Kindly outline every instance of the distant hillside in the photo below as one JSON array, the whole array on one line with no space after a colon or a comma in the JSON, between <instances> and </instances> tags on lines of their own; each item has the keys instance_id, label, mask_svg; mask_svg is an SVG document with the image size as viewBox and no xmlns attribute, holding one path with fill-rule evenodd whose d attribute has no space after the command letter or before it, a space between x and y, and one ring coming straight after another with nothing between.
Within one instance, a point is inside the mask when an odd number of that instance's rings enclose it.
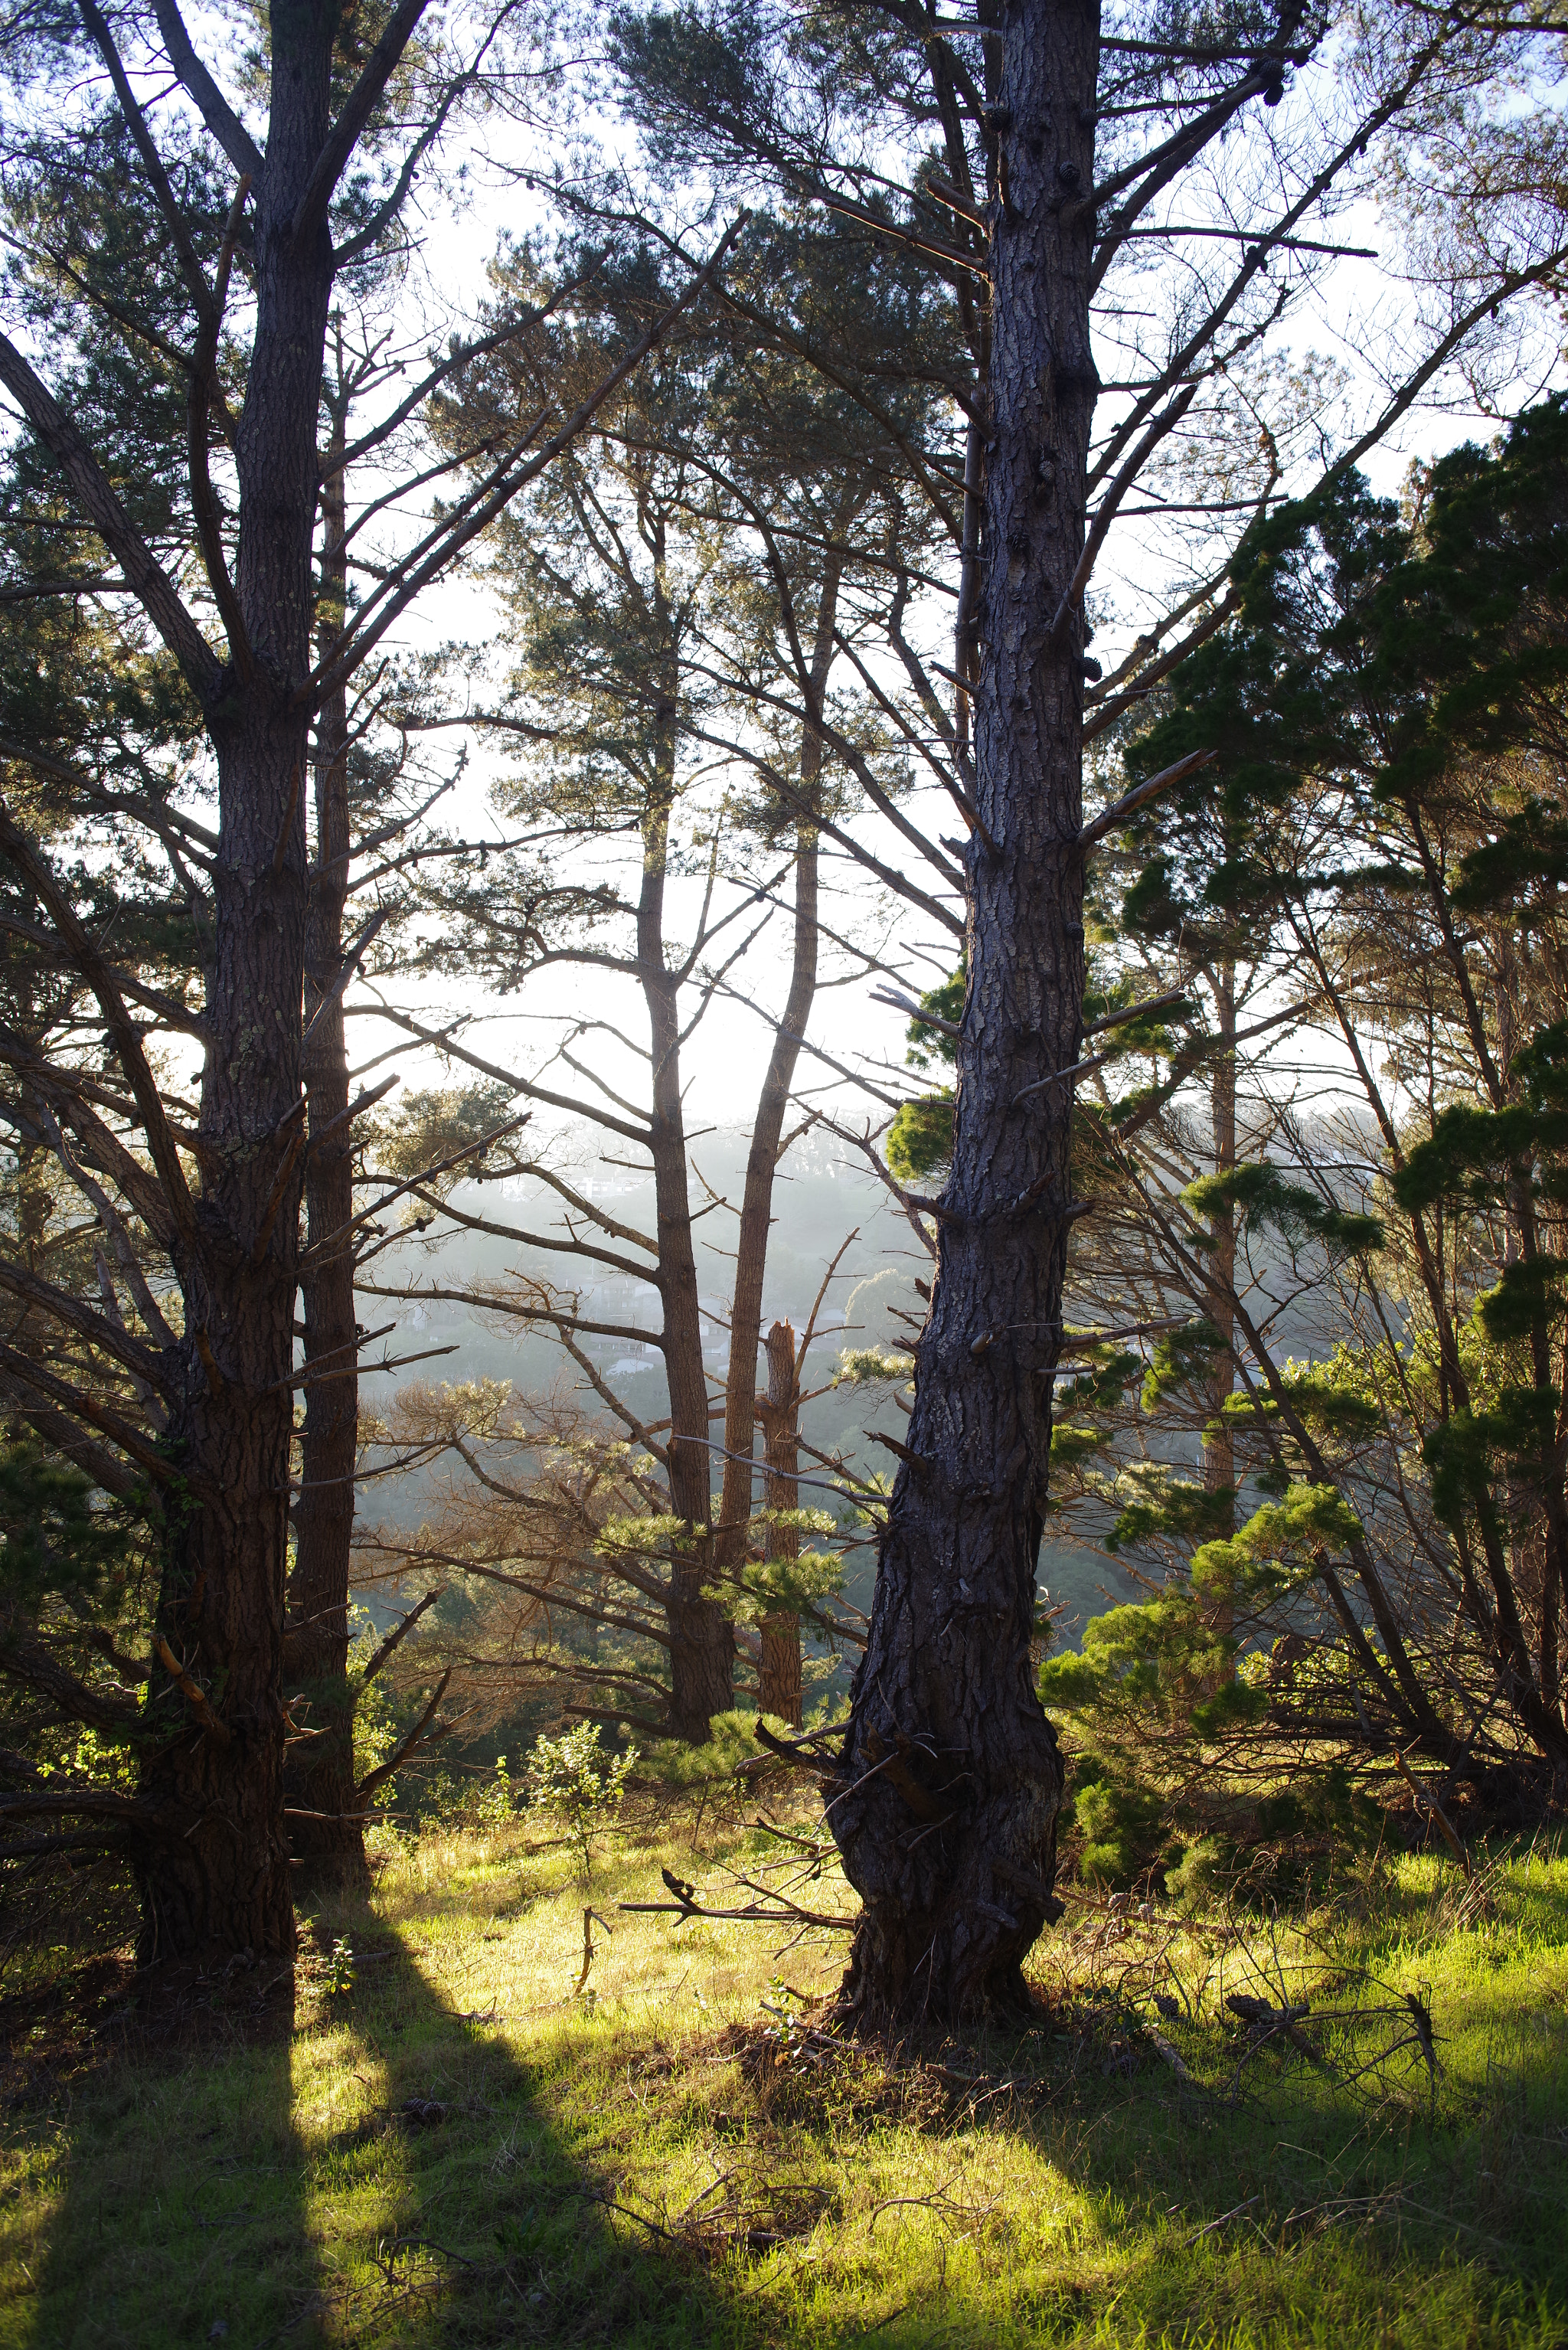
<instances>
[{"instance_id":1,"label":"distant hillside","mask_svg":"<svg viewBox=\"0 0 1568 2350\"><path fill-rule=\"evenodd\" d=\"M519 1274L577 1294L582 1315L651 1336L586 1338L583 1349L641 1419L656 1421L669 1410L662 1359L651 1338L659 1321L654 1286L618 1274L600 1278L529 1239L565 1231L561 1197L535 1178L462 1187L452 1204L516 1236L448 1230L447 1237L411 1236L379 1258L369 1277L409 1297L364 1299L360 1317L370 1326L394 1326L368 1353L367 1364L443 1347L453 1350L403 1375L434 1383L500 1379L524 1396L570 1392L592 1403L592 1389L549 1335L517 1330L503 1315L429 1293L482 1288L501 1295ZM900 1430L905 1417L893 1399L874 1389L830 1386L839 1352L848 1344L907 1350L926 1311L913 1284L929 1266L906 1220L862 1156L834 1138L810 1133L792 1147L776 1181L763 1326L782 1316L802 1332L835 1253L850 1242L821 1308L805 1384L825 1389L804 1408L803 1433L865 1475L888 1473L892 1457L868 1440L874 1430ZM711 1321L705 1364L716 1378L725 1374L735 1216L743 1181L749 1137L740 1128L719 1128L693 1141L691 1160L718 1199L696 1225L701 1302ZM598 1156L597 1137L570 1130L551 1153L555 1171L631 1227L651 1232L655 1213L651 1175ZM1113 1564L1074 1544L1046 1541L1040 1573L1054 1599L1066 1600L1065 1636L1075 1643L1085 1617L1132 1587ZM418 1472L366 1488L361 1518L411 1528L431 1505L431 1481ZM865 1554L848 1586L857 1605L868 1605L872 1563ZM389 1402L397 1375L367 1379L366 1401L377 1409Z\"/></svg>"}]
</instances>

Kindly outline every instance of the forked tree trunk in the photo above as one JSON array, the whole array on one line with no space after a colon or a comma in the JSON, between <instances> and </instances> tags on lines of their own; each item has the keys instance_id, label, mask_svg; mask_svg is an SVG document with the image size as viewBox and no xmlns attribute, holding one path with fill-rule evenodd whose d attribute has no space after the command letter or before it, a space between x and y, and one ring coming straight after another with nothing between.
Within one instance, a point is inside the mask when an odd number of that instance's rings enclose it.
<instances>
[{"instance_id":1,"label":"forked tree trunk","mask_svg":"<svg viewBox=\"0 0 1568 2350\"><path fill-rule=\"evenodd\" d=\"M761 1406L765 1442L764 1502L770 1513L794 1513L798 1507L798 1415L799 1389L794 1327L786 1321L774 1321L766 1338L768 1378L765 1405ZM783 1608L762 1617L758 1711L799 1728L803 1721L803 1676L799 1615ZM798 1558L799 1542L797 1528L769 1523L765 1553L770 1562L789 1563Z\"/></svg>"},{"instance_id":2,"label":"forked tree trunk","mask_svg":"<svg viewBox=\"0 0 1568 2350\"><path fill-rule=\"evenodd\" d=\"M721 1577L735 1574L744 1557L752 1507L756 1388L763 1295L772 1218L772 1201L785 1111L816 987L819 937L819 850L817 832L803 822L797 828L794 867L795 899L791 981L785 1006L775 1033L753 1127L739 1226L725 1401L723 1479L720 1522L715 1540L715 1566ZM827 567L819 600L811 670L812 689L819 712L831 671L842 563L832 557ZM801 797L812 806L821 777L823 747L820 730L808 720L802 739Z\"/></svg>"},{"instance_id":3,"label":"forked tree trunk","mask_svg":"<svg viewBox=\"0 0 1568 2350\"><path fill-rule=\"evenodd\" d=\"M340 977L350 850L347 693L341 686L327 697L318 716L315 781L317 853L306 920L303 1075L308 1102L309 1146L305 1185L307 1243L313 1253L337 1234L337 1250L307 1260L303 1280L306 1389L300 1492L294 1511L295 1555L289 1582L285 1659L289 1695L302 1698L296 1726L311 1733L289 1749L286 1786L289 1845L306 1878L362 1887L368 1883L362 1825L355 1799L352 1700L348 1682L349 1589L358 1427L357 1334L353 1257L347 1232L353 1212L352 1136L347 1121L349 1085ZM323 555L317 645L324 661L335 649L344 624L347 576L345 484L342 469L348 400L339 363L337 382L328 395L332 426L322 486Z\"/></svg>"},{"instance_id":4,"label":"forked tree trunk","mask_svg":"<svg viewBox=\"0 0 1568 2350\"><path fill-rule=\"evenodd\" d=\"M1025 1999L1022 1961L1055 1906L1052 1891L1062 1766L1030 1674L1030 1648L1068 1229L1070 1087L1021 1095L1078 1057L1084 979L1081 853L1082 622L1069 590L1084 540L1086 451L1096 388L1088 337L1097 35L1096 0L1016 0L1002 12L1004 201L995 217L975 727L975 797L983 829L969 841L968 989L958 1049L953 1164L939 1214L939 1259L929 1318L916 1348L916 1398L880 1552L867 1651L857 1672L832 1822L849 1878L863 1898L845 1991L862 2027L942 2022Z\"/></svg>"}]
</instances>

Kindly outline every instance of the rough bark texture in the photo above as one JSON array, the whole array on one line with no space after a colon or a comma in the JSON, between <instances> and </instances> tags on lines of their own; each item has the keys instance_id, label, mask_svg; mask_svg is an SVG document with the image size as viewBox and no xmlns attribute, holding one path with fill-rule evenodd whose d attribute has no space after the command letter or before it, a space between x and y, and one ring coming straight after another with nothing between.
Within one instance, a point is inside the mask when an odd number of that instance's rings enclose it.
<instances>
[{"instance_id":1,"label":"rough bark texture","mask_svg":"<svg viewBox=\"0 0 1568 2350\"><path fill-rule=\"evenodd\" d=\"M234 451L241 508L235 588L252 659L231 668L205 714L220 775L219 846L214 871L214 937L206 1009L210 1035L202 1085L200 1231L177 1252L185 1310L181 1388L171 1415L170 1450L189 1481L172 1509L155 1627L180 1673L156 1650L151 1704L174 1732L143 1764L140 1797L170 1827L140 1854L143 1960L244 1947L266 1955L293 1952L294 1924L282 1807L286 1732L281 1677L291 1410L292 1335L301 1149L300 1042L306 886L303 782L308 712L298 691L310 671L318 402L333 257L326 229L296 243L292 220L327 134L333 11L274 11L271 111L265 158L252 191L255 319L250 370Z\"/></svg>"},{"instance_id":2,"label":"rough bark texture","mask_svg":"<svg viewBox=\"0 0 1568 2350\"><path fill-rule=\"evenodd\" d=\"M1030 1675L1030 1644L1068 1228L1070 1088L1020 1094L1078 1057L1084 977L1081 853L1082 624L1068 592L1084 539L1085 458L1096 390L1088 317L1097 22L1096 0L1023 0L1003 12L1004 201L995 213L989 424L980 556L974 795L984 830L969 843L969 986L958 1050L953 1165L940 1212L938 1268L929 1318L916 1350L916 1399L880 1553L870 1632L829 1817L863 1908L845 1989L862 2026L947 2022L1026 1996L1021 1962L1050 1915L1062 1769Z\"/></svg>"},{"instance_id":3,"label":"rough bark texture","mask_svg":"<svg viewBox=\"0 0 1568 2350\"><path fill-rule=\"evenodd\" d=\"M759 1406L763 1421L765 1446L764 1500L769 1512L793 1513L798 1506L798 1419L799 1388L794 1330L787 1321L774 1321L766 1338L768 1378L765 1403ZM762 1617L758 1709L799 1729L803 1721L803 1678L799 1616L792 1610L776 1610ZM771 1562L793 1562L799 1555L797 1529L770 1524L767 1531L767 1556Z\"/></svg>"},{"instance_id":4,"label":"rough bark texture","mask_svg":"<svg viewBox=\"0 0 1568 2350\"><path fill-rule=\"evenodd\" d=\"M296 1725L314 1733L290 1748L286 1786L290 1846L307 1879L365 1887L368 1876L353 1771L353 1704L348 1683L349 1584L358 1430L357 1329L352 1253L346 1237L331 1255L308 1257L301 1284L305 1326L304 1369L318 1376L306 1388L300 1490L294 1510L295 1556L289 1581L285 1665ZM345 1236L353 1211L352 1136L345 1118L350 1090L340 978L350 847L346 689L337 688L319 712L314 767L317 854L306 916L303 1065L310 1140L305 1180L307 1244L314 1253L334 1234ZM331 432L322 486L323 554L317 645L324 661L337 644L344 620L346 578L344 449L347 400L330 394Z\"/></svg>"}]
</instances>

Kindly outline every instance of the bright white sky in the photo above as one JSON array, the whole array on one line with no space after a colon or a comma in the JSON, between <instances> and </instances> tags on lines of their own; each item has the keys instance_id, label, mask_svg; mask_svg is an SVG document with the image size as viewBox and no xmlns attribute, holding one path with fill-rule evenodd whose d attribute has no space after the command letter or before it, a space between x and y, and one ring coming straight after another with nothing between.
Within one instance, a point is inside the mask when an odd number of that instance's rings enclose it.
<instances>
[{"instance_id":1,"label":"bright white sky","mask_svg":"<svg viewBox=\"0 0 1568 2350\"><path fill-rule=\"evenodd\" d=\"M1366 412L1376 404L1371 356L1407 324L1407 293L1381 262L1355 259L1334 263L1312 304L1298 313L1288 349L1297 363L1315 354L1344 372L1346 410ZM486 1001L482 989L449 988L444 1003L417 1007L421 1020L464 1010L476 1015L467 1040L486 1057L526 1074L540 1070L566 1012L640 1032L639 1006L623 984L587 973L545 981L521 1003ZM504 229L515 234L547 219L537 200L487 171L481 157L462 218L433 221L424 258L442 303L474 308L485 294L485 265ZM729 1123L748 1116L769 1040L764 1024L742 1005L716 1001L687 1059L691 1126ZM1488 437L1497 423L1459 397L1451 377L1442 385L1447 405L1418 407L1363 464L1376 490L1396 494L1414 457L1428 459L1469 436ZM903 1018L870 1001L870 982L861 979L820 995L810 1034L836 1059L867 1055L898 1067L903 1061ZM1133 524L1113 533L1096 581L1096 593L1131 613L1160 556L1150 528ZM480 588L460 581L431 596L421 611L418 643L491 635L493 611ZM868 927L905 947L910 986L929 984L956 958L931 921L888 902L883 920ZM755 1002L779 1003L785 984L786 924L775 920L774 938L763 940L741 983ZM874 889L863 874L839 865L828 883L846 893L825 916L835 927L866 938ZM461 797L463 828L472 836L486 822L485 795L499 756L483 740L473 740ZM1561 378L1560 351L1552 336L1532 335L1528 366L1506 407L1523 406ZM1335 226L1345 243L1387 250L1391 234L1373 203L1363 203ZM605 1075L619 1091L639 1094L639 1072L628 1057L600 1041ZM358 1020L353 1033L354 1057L363 1061L392 1038L379 1024ZM934 791L909 811L936 832L953 829L951 811ZM677 883L670 895L676 921L696 918L697 885ZM434 1068L411 1053L405 1065L409 1083L442 1082ZM1109 668L1121 650L1114 628L1102 628L1095 649ZM805 1087L832 1083L830 1071L803 1065L796 1082ZM878 1115L872 1103L844 1089L842 1109ZM570 1072L556 1069L548 1080L568 1093L582 1090ZM535 1133L556 1123L556 1113L540 1111ZM508 130L506 157L521 160ZM1329 1044L1328 1067L1340 1057Z\"/></svg>"},{"instance_id":2,"label":"bright white sky","mask_svg":"<svg viewBox=\"0 0 1568 2350\"><path fill-rule=\"evenodd\" d=\"M462 190L434 188L421 260L405 290L399 340L417 341L422 311L433 338L443 341L456 321L477 311L486 294L486 266L504 231L515 236L548 224L547 208L498 167L548 166L552 158L516 125L493 114L480 129L496 143L473 154ZM565 1017L606 1020L639 1034L639 1005L624 985L587 973L547 978L521 1001L486 1002L482 987L452 986L404 1006L433 1027L460 1012L474 1015L466 1040L486 1058L533 1075L550 1054ZM1284 348L1299 366L1315 355L1343 372L1345 411L1374 410L1378 357L1408 326L1408 294L1382 261L1341 260L1329 266ZM689 1123L694 1128L748 1117L768 1045L767 1026L742 1005L716 1001L687 1059ZM827 920L839 930L898 942L911 989L928 985L956 960L952 941L938 937L930 919L888 904L880 918L867 876L829 859ZM1101 623L1095 649L1109 669L1147 610L1147 586L1168 568L1155 524L1131 524L1112 533L1094 592L1120 616ZM864 978L820 995L811 1035L838 1059L863 1055L901 1065L904 1018L872 1003ZM1417 409L1364 466L1377 490L1396 492L1413 456L1429 457L1492 422L1463 403ZM459 579L431 594L411 617L401 641L412 650L455 639L483 641L493 633L496 614L479 585ZM501 758L483 738L473 738L463 780L442 811L470 837L500 832L486 798ZM1521 374L1501 402L1506 413L1537 397L1561 370L1559 343L1543 318ZM756 1002L781 1002L785 923L777 920L740 981ZM1335 224L1344 242L1389 251L1392 233L1375 203L1366 202ZM361 1066L394 1042L393 1031L361 1013L351 1024L351 1058ZM641 1094L638 1066L613 1047L601 1066L618 1091ZM448 1082L427 1055L410 1047L402 1060L406 1085ZM934 793L909 811L935 832L954 829L951 809ZM675 922L695 919L697 885L676 884L670 894ZM599 119L582 127L612 144L616 127ZM1189 188L1177 217L1190 219L1202 192ZM550 1080L566 1092L581 1091L580 1081L557 1069ZM801 1067L803 1087L827 1081L829 1072ZM863 1097L845 1093L843 1107L873 1108ZM1114 354L1106 352L1101 373L1115 373ZM369 1009L367 996L353 990L349 1003ZM1451 403L1457 389L1451 378L1441 388ZM542 1111L535 1132L557 1121ZM1291 97L1276 120L1288 127ZM441 738L456 757L458 736ZM1318 90L1332 89L1332 68ZM1316 102L1304 89L1294 103ZM460 192L461 211L445 200Z\"/></svg>"}]
</instances>

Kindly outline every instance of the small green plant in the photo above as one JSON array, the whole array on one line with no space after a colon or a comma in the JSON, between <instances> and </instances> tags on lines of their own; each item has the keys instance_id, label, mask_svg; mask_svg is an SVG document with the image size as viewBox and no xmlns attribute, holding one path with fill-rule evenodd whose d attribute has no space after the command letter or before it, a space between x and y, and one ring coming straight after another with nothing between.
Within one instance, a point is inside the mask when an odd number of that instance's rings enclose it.
<instances>
[{"instance_id":1,"label":"small green plant","mask_svg":"<svg viewBox=\"0 0 1568 2350\"><path fill-rule=\"evenodd\" d=\"M1216 1835L1203 1835L1186 1848L1179 1860L1167 1868L1166 1889L1168 1902L1176 1908L1199 1913L1217 1906L1233 1883L1237 1873L1237 1856L1227 1839Z\"/></svg>"},{"instance_id":2,"label":"small green plant","mask_svg":"<svg viewBox=\"0 0 1568 2350\"><path fill-rule=\"evenodd\" d=\"M629 1747L618 1755L606 1752L597 1723L582 1723L555 1739L541 1735L536 1742L527 1765L526 1781L530 1802L535 1809L553 1814L562 1821L581 1856L585 1877L591 1877L594 1836L608 1830L621 1809L628 1777L637 1760L637 1749Z\"/></svg>"},{"instance_id":3,"label":"small green plant","mask_svg":"<svg viewBox=\"0 0 1568 2350\"><path fill-rule=\"evenodd\" d=\"M1073 1768L1074 1816L1086 1841L1079 1861L1079 1873L1088 1884L1128 1886L1156 1859L1164 1823L1164 1804L1159 1792L1132 1777L1116 1774L1097 1757L1089 1752L1077 1758Z\"/></svg>"},{"instance_id":4,"label":"small green plant","mask_svg":"<svg viewBox=\"0 0 1568 2350\"><path fill-rule=\"evenodd\" d=\"M397 1748L400 1733L397 1702L389 1686L380 1676L358 1687L352 1716L353 1767L357 1782L387 1761ZM368 1609L356 1604L351 1610L353 1638L348 1662L351 1680L359 1679L380 1640L375 1621Z\"/></svg>"},{"instance_id":5,"label":"small green plant","mask_svg":"<svg viewBox=\"0 0 1568 2350\"><path fill-rule=\"evenodd\" d=\"M803 1996L787 1984L775 1973L770 1980L767 1994L759 2001L762 2011L771 2021L763 2028L763 2039L770 2048L776 2064L781 2066L802 2058L809 2052L803 2035L803 2018L798 2009Z\"/></svg>"},{"instance_id":6,"label":"small green plant","mask_svg":"<svg viewBox=\"0 0 1568 2350\"><path fill-rule=\"evenodd\" d=\"M481 1823L484 1827L503 1826L513 1815L517 1806L516 1793L510 1775L507 1754L502 1752L495 1760L493 1779L480 1790L476 1806Z\"/></svg>"},{"instance_id":7,"label":"small green plant","mask_svg":"<svg viewBox=\"0 0 1568 2350\"><path fill-rule=\"evenodd\" d=\"M350 1938L344 1936L336 1939L325 1966L322 1984L328 1996L342 1996L352 1991L355 1984L355 1955Z\"/></svg>"}]
</instances>

